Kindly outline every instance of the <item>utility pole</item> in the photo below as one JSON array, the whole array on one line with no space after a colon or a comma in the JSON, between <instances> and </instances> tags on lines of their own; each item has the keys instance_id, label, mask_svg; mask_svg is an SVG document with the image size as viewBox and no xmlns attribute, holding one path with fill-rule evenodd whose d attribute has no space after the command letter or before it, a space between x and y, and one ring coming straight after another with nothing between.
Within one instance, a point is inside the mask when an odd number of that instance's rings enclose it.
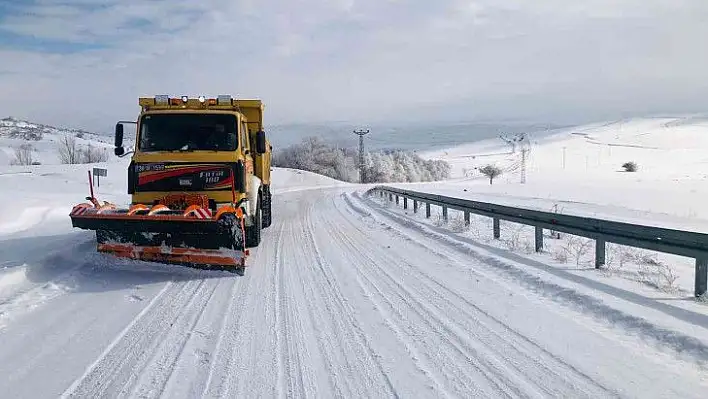
<instances>
[{"instance_id":1,"label":"utility pole","mask_svg":"<svg viewBox=\"0 0 708 399\"><path fill-rule=\"evenodd\" d=\"M521 183L524 184L526 183L526 167L527 155L528 149L523 147L522 151L522 155L521 174Z\"/></svg>"},{"instance_id":2,"label":"utility pole","mask_svg":"<svg viewBox=\"0 0 708 399\"><path fill-rule=\"evenodd\" d=\"M370 132L367 128L367 130L354 130L353 133L359 136L359 165L360 183L365 183L364 168L364 136Z\"/></svg>"},{"instance_id":3,"label":"utility pole","mask_svg":"<svg viewBox=\"0 0 708 399\"><path fill-rule=\"evenodd\" d=\"M561 149L563 149L562 158L562 168L565 169L566 167L566 148L565 146Z\"/></svg>"}]
</instances>

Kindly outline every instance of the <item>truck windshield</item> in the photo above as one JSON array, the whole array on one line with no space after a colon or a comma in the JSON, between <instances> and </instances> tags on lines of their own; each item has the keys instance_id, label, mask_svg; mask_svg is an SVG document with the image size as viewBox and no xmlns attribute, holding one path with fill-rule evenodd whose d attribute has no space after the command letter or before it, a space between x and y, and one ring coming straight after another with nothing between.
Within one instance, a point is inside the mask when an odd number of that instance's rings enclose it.
<instances>
[{"instance_id":1,"label":"truck windshield","mask_svg":"<svg viewBox=\"0 0 708 399\"><path fill-rule=\"evenodd\" d=\"M158 114L144 115L141 120L140 129L139 150L144 152L167 151L191 151L198 150L221 151L234 151L237 147L237 121L235 115L221 114L188 114Z\"/></svg>"}]
</instances>

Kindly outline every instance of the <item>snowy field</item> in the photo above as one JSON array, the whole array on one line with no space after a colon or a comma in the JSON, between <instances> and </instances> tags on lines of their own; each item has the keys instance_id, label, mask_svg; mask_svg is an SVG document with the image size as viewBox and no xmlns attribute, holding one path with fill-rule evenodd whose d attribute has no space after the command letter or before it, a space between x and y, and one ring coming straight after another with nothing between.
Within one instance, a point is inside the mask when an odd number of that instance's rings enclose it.
<instances>
[{"instance_id":1,"label":"snowy field","mask_svg":"<svg viewBox=\"0 0 708 399\"><path fill-rule=\"evenodd\" d=\"M453 167L453 179L445 182L427 183L391 184L395 186L455 197L548 211L708 233L708 209L705 205L708 191L708 119L698 117L641 119L583 126L556 131L530 138L530 150L527 154L526 183L521 185L522 154L520 146L513 154L510 147L499 139L483 141L449 149L426 153L427 157L447 160ZM606 274L656 288L663 294L687 296L693 291L695 263L693 259L670 255L666 255L609 244ZM590 240L563 234L560 239L552 239L547 230L545 262L585 270L593 267L594 246ZM502 241L490 240L490 244L520 252L533 252L533 228L502 222ZM449 228L462 235L487 242L491 236L491 219L473 216L471 228L464 228L461 212L451 211ZM492 163L505 171L492 185L477 169ZM632 160L639 166L638 172L625 172L621 165ZM441 224L439 209L430 223Z\"/></svg>"},{"instance_id":2,"label":"snowy field","mask_svg":"<svg viewBox=\"0 0 708 399\"><path fill-rule=\"evenodd\" d=\"M547 210L557 204L566 210L605 216L615 214L617 218L633 217L651 219L659 216L664 224L672 216L682 224L701 223L708 219L708 207L704 206L708 190L708 118L670 118L638 119L612 123L590 125L538 134L530 137L530 150L527 155L526 184L521 184L522 153L519 147L515 153L510 153L511 148L499 139L491 139L443 150L425 153L426 157L445 160L452 165L454 181L442 185L438 183L412 185L450 194L484 196L489 199L500 199L505 202L523 200L525 205L532 205L534 200L537 208ZM488 164L497 165L506 171L492 185L475 169ZM625 172L621 166L628 161L635 161L639 168L636 173Z\"/></svg>"},{"instance_id":3,"label":"snowy field","mask_svg":"<svg viewBox=\"0 0 708 399\"><path fill-rule=\"evenodd\" d=\"M97 165L0 166L0 390L5 398L86 397L561 397L561 398L703 398L708 388L708 312L705 305L645 284L633 284L622 276L585 270L574 264L561 266L550 256L509 251L502 244L475 238L474 232L407 215L401 210L364 195L368 187L346 184L307 172L276 169L273 174L273 225L263 232L263 245L252 250L245 276L117 259L96 253L93 233L71 228L68 213L88 192L86 171ZM595 139L564 135L537 140L531 154L527 185L521 187L504 177L489 188L472 176L426 188L499 197L504 194L507 201L549 201L552 176L540 179L547 172L562 176L553 162L539 155L564 141L581 147L604 148L588 141ZM97 190L98 199L126 203L126 159L100 164L109 170ZM599 185L604 174L617 174L616 180L646 176L652 157L636 158L641 170L632 174L573 166L580 181L574 184L568 159L565 179L569 196L578 186L595 182ZM506 151L489 143L447 151L458 172L473 166L464 156ZM612 147L613 161L606 161L616 170L626 160L628 147ZM597 207L604 207L597 185L583 201ZM476 225L481 237L492 232L481 218ZM701 124L676 126L696 134ZM514 155L494 156L499 163Z\"/></svg>"}]
</instances>

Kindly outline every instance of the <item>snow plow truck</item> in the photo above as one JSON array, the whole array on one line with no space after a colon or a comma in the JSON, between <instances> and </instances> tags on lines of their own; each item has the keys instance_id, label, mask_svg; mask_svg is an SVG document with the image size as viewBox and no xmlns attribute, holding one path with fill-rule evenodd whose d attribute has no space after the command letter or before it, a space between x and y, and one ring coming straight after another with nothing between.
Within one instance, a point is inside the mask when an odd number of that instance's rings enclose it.
<instances>
[{"instance_id":1,"label":"snow plow truck","mask_svg":"<svg viewBox=\"0 0 708 399\"><path fill-rule=\"evenodd\" d=\"M137 121L119 121L115 128L115 156L122 157L133 154L127 171L128 193L132 196L131 205L123 207L95 198L89 170L90 195L70 212L73 227L96 231L97 251L121 257L201 268L229 270L243 276L249 249L261 243L261 231L272 223L270 179L272 149L263 129L263 105L260 100L234 99L228 95L221 95L216 98L195 98L160 95L153 98L139 98L140 113ZM126 124L136 124L135 146L131 152L123 147L124 128Z\"/></svg>"}]
</instances>

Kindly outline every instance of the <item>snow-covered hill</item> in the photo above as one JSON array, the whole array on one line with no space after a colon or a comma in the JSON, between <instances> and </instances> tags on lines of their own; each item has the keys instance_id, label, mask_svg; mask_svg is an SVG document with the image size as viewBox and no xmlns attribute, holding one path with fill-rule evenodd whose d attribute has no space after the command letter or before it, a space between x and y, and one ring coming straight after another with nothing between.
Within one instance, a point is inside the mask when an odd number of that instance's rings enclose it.
<instances>
[{"instance_id":1,"label":"snow-covered hill","mask_svg":"<svg viewBox=\"0 0 708 399\"><path fill-rule=\"evenodd\" d=\"M0 119L0 137L6 138L19 139L30 141L41 141L45 134L50 136L55 135L70 134L79 137L91 138L92 140L106 142L106 136L86 131L81 129L65 128L59 128L47 125L31 122L10 117Z\"/></svg>"},{"instance_id":2,"label":"snow-covered hill","mask_svg":"<svg viewBox=\"0 0 708 399\"><path fill-rule=\"evenodd\" d=\"M85 148L91 145L107 152L112 158L112 145L110 136L85 131L80 129L62 128L7 117L0 120L0 165L9 165L15 158L15 149L28 144L32 146L33 161L42 164L56 164L60 163L58 152L59 143L65 136L75 138L79 148Z\"/></svg>"},{"instance_id":3,"label":"snow-covered hill","mask_svg":"<svg viewBox=\"0 0 708 399\"><path fill-rule=\"evenodd\" d=\"M526 165L526 184L521 184L523 157L520 148L514 153L502 140L493 139L426 153L426 157L445 160L452 165L454 179L442 184L411 184L407 186L451 194L500 200L510 204L517 200L529 204L533 199L540 208L547 209L559 202L569 211L587 204L603 206L611 213L610 208L626 210L636 216L649 212L674 217L708 220L708 208L704 206L708 191L708 118L700 117L667 118L645 118L594 124L531 135ZM476 169L488 164L497 165L505 171L492 185ZM621 166L628 161L637 162L638 172L626 172Z\"/></svg>"}]
</instances>

